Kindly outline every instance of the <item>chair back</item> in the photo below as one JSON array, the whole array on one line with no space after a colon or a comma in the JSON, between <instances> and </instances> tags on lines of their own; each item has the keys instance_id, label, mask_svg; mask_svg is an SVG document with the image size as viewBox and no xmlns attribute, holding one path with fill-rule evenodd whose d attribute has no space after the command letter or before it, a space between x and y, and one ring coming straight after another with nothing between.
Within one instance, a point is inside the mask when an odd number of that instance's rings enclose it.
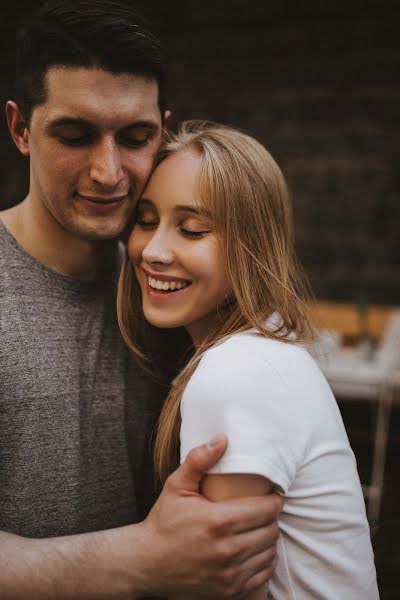
<instances>
[{"instance_id":1,"label":"chair back","mask_svg":"<svg viewBox=\"0 0 400 600\"><path fill-rule=\"evenodd\" d=\"M375 357L378 365L386 371L393 371L400 370L400 310L394 310L388 320L382 337L377 348Z\"/></svg>"}]
</instances>

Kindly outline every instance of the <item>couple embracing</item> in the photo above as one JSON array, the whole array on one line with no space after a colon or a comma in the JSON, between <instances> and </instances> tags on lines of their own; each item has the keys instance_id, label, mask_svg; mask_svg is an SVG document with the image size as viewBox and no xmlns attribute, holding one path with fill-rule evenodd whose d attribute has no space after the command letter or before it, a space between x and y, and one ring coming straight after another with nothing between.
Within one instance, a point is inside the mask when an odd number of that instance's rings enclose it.
<instances>
[{"instance_id":1,"label":"couple embracing","mask_svg":"<svg viewBox=\"0 0 400 600\"><path fill-rule=\"evenodd\" d=\"M182 124L178 133L167 133L169 113L166 107L164 57L159 41L143 24L128 2L109 0L48 1L18 37L16 100L7 102L6 112L11 135L20 152L30 160L30 188L25 200L0 214L0 338L0 555L7 567L0 572L0 590L6 598L126 598L152 596L175 598L377 599L378 595L369 531L356 465L337 406L328 385L304 347L312 333L307 314L307 288L295 259L289 193L278 164L258 141L234 128L199 120ZM163 485L159 498L156 479Z\"/></svg>"}]
</instances>

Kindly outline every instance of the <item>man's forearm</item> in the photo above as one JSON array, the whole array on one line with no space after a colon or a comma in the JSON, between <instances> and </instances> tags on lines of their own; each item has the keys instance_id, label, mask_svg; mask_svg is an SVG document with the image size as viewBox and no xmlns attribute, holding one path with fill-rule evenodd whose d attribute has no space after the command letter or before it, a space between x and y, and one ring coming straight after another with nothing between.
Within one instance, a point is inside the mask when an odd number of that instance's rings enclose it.
<instances>
[{"instance_id":1,"label":"man's forearm","mask_svg":"<svg viewBox=\"0 0 400 600\"><path fill-rule=\"evenodd\" d=\"M0 597L12 600L40 599L77 600L81 598L85 600L104 598L132 599L147 594L145 555L146 551L140 524L117 529L57 538L29 539L2 532L0 532Z\"/></svg>"},{"instance_id":2,"label":"man's forearm","mask_svg":"<svg viewBox=\"0 0 400 600\"><path fill-rule=\"evenodd\" d=\"M264 497L238 498L221 502L211 502L199 493L199 482L220 457L226 447L226 438L221 439L192 450L184 462L167 480L158 500L143 523L103 531L56 538L28 539L0 532L0 597L9 600L95 600L117 598L121 600L153 596L180 597L196 600L207 598L244 598L269 580L276 564L277 518L282 505L281 498L273 494Z\"/></svg>"}]
</instances>

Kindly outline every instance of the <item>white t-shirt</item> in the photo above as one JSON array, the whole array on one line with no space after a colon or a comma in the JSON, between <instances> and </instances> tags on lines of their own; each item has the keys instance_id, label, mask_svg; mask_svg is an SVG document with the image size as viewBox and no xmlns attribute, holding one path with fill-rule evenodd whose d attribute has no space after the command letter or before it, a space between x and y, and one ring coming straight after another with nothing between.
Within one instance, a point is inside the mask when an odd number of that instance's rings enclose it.
<instances>
[{"instance_id":1,"label":"white t-shirt","mask_svg":"<svg viewBox=\"0 0 400 600\"><path fill-rule=\"evenodd\" d=\"M181 456L182 462L190 449L209 440L218 433L224 432L228 437L228 447L224 455L210 473L253 473L267 477L285 497L284 507L279 519L281 535L278 544L278 564L269 586L269 597L278 600L375 600L379 597L369 529L356 464L334 396L318 367L306 350L297 345L267 339L253 332L234 335L206 352L186 388L182 399Z\"/></svg>"}]
</instances>

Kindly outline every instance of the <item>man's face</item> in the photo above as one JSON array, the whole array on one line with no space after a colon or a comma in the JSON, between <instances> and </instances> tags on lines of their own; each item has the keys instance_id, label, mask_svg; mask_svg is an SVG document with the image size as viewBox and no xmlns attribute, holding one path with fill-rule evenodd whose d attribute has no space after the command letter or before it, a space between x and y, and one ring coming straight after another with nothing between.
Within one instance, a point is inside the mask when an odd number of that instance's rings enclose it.
<instances>
[{"instance_id":1,"label":"man's face","mask_svg":"<svg viewBox=\"0 0 400 600\"><path fill-rule=\"evenodd\" d=\"M30 159L30 198L38 216L56 233L59 227L80 239L103 240L116 238L126 226L151 170L153 161L161 141L161 117L158 104L158 88L155 80L133 75L115 75L100 69L53 67L46 74L47 94L46 102L34 108L27 133Z\"/></svg>"}]
</instances>

